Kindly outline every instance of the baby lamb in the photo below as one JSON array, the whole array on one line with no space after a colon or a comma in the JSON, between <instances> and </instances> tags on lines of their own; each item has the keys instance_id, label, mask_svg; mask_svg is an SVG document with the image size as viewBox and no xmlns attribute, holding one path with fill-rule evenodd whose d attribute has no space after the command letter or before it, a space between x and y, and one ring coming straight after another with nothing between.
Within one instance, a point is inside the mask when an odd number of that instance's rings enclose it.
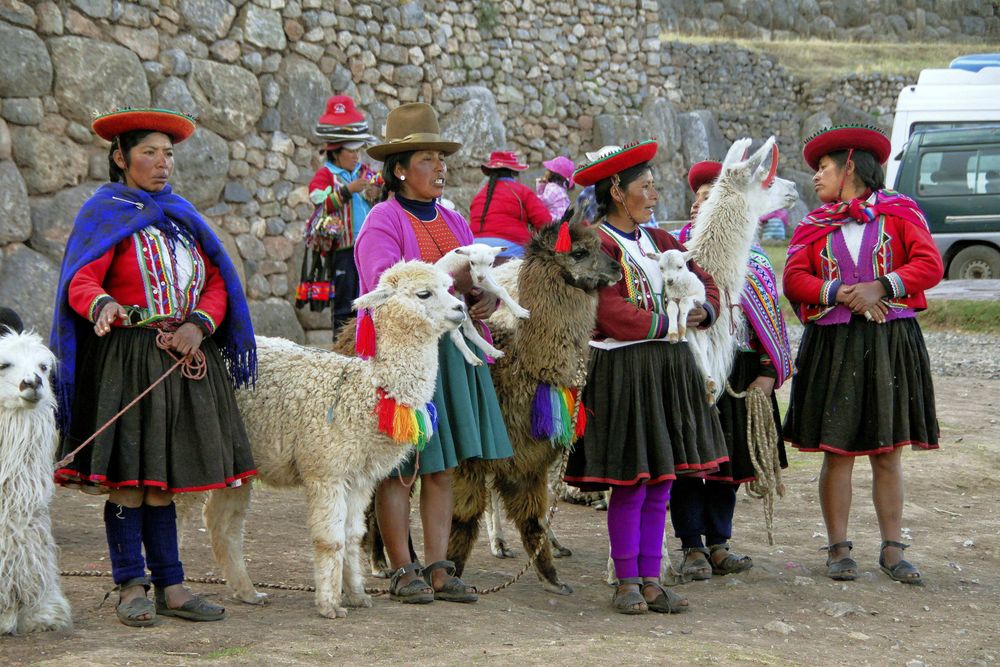
<instances>
[{"instance_id":1,"label":"baby lamb","mask_svg":"<svg viewBox=\"0 0 1000 667\"><path fill-rule=\"evenodd\" d=\"M685 338L688 313L705 302L706 297L704 285L686 264L692 255L692 251L684 252L677 249L670 249L656 256L663 279L663 295L668 323L667 342L676 343ZM697 337L691 336L686 339L704 378L708 403L714 403L714 394L718 387L717 381L710 376L709 365L706 352L698 342Z\"/></svg>"},{"instance_id":2,"label":"baby lamb","mask_svg":"<svg viewBox=\"0 0 1000 667\"><path fill-rule=\"evenodd\" d=\"M455 248L435 263L437 267L452 275L456 274L468 266L473 285L498 298L507 306L515 317L525 319L529 317L530 312L518 304L504 287L497 283L492 273L493 265L497 255L506 249L502 247L493 247L477 243ZM469 348L464 339L468 338L486 354L495 359L501 358L504 354L481 336L471 318L467 318L460 328L450 332L451 340L461 352L467 363L476 366L482 365L483 361Z\"/></svg>"}]
</instances>

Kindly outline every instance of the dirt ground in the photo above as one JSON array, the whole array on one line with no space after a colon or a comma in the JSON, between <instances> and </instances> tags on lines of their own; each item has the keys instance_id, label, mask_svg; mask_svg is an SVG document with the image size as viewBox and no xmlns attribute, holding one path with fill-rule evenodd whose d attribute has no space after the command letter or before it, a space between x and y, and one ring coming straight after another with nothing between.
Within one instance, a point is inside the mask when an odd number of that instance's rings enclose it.
<instances>
[{"instance_id":1,"label":"dirt ground","mask_svg":"<svg viewBox=\"0 0 1000 667\"><path fill-rule=\"evenodd\" d=\"M609 610L610 590L602 581L607 555L605 514L585 507L561 504L553 525L574 556L558 561L561 577L576 590L570 597L546 594L531 572L512 587L469 606L444 603L411 607L376 598L374 609L352 610L346 619L328 620L315 613L310 592L272 591L268 606L250 606L229 600L230 617L222 623L196 624L164 618L153 628L129 629L115 621L111 600L98 610L109 578L62 578L74 611L73 631L0 639L0 664L84 664L88 665L311 664L544 664L603 665L620 663L755 665L991 665L1000 660L1000 636L995 615L1000 604L1000 515L995 504L1000 492L1000 381L941 378L936 380L942 435L941 451L906 453L907 500L904 517L910 559L921 567L927 584L920 588L893 583L877 569L878 531L868 492L870 474L863 460L857 462L851 535L862 574L854 583L837 583L823 577L823 530L815 483L820 456L794 453L784 478L788 494L777 503L775 546L767 546L761 503L740 496L736 518L735 547L754 556L755 566L749 573L679 586L691 601L692 611L679 615L620 616ZM312 570L303 499L297 492L256 492L247 533L248 566L255 581L312 583ZM62 489L52 509L64 569L107 569L100 499ZM466 574L469 581L483 587L501 583L523 563L492 558L482 537ZM204 532L191 532L181 553L190 576L215 574ZM215 599L226 596L223 586L194 585Z\"/></svg>"}]
</instances>

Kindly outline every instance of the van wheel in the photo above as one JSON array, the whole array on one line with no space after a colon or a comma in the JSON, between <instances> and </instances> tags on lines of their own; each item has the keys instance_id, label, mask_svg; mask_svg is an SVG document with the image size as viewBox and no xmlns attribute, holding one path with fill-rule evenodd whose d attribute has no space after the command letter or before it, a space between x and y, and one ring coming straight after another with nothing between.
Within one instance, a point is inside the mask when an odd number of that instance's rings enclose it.
<instances>
[{"instance_id":1,"label":"van wheel","mask_svg":"<svg viewBox=\"0 0 1000 667\"><path fill-rule=\"evenodd\" d=\"M956 254L949 265L948 278L952 280L971 279L1000 279L1000 252L991 247L983 245L974 245L965 248Z\"/></svg>"}]
</instances>

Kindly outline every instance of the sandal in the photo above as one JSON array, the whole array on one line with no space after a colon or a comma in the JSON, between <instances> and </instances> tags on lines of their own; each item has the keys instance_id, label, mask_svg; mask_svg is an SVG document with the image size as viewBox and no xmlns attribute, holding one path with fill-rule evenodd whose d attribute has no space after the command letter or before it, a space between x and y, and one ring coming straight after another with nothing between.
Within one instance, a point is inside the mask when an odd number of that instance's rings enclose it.
<instances>
[{"instance_id":1,"label":"sandal","mask_svg":"<svg viewBox=\"0 0 1000 667\"><path fill-rule=\"evenodd\" d=\"M895 547L904 550L910 546L896 541L887 540L882 542L880 549L879 565L882 571L886 573L892 580L903 583L914 585L923 585L921 574L916 567L904 559L899 560L896 564L889 566L885 565L884 558L884 549L887 547Z\"/></svg>"},{"instance_id":2,"label":"sandal","mask_svg":"<svg viewBox=\"0 0 1000 667\"><path fill-rule=\"evenodd\" d=\"M456 568L453 562L448 560L441 560L429 565L422 570L424 579L433 589L432 572L438 569L443 569L449 577L445 582L441 589L434 590L433 599L461 603L470 603L478 601L479 597L474 586L468 585L455 575Z\"/></svg>"},{"instance_id":3,"label":"sandal","mask_svg":"<svg viewBox=\"0 0 1000 667\"><path fill-rule=\"evenodd\" d=\"M695 548L683 548L684 559L682 564L681 575L686 580L702 581L711 579L713 569L708 559L709 555L709 551L703 547Z\"/></svg>"},{"instance_id":4,"label":"sandal","mask_svg":"<svg viewBox=\"0 0 1000 667\"><path fill-rule=\"evenodd\" d=\"M842 557L834 562L831 556L828 556L826 564L827 568L827 576L832 579L840 581L852 581L856 579L857 573L857 562L849 556ZM829 555L835 550L842 547L846 547L849 551L853 549L853 543L850 541L843 541L821 548L820 551L827 551Z\"/></svg>"},{"instance_id":5,"label":"sandal","mask_svg":"<svg viewBox=\"0 0 1000 667\"><path fill-rule=\"evenodd\" d=\"M156 624L156 608L153 601L144 596L135 598L123 604L119 596L119 602L116 608L116 614L119 621L123 624L130 627L147 627ZM148 592L151 580L147 577L138 577L125 582L115 587L119 591L140 584ZM149 615L149 619L140 619L145 615Z\"/></svg>"},{"instance_id":6,"label":"sandal","mask_svg":"<svg viewBox=\"0 0 1000 667\"><path fill-rule=\"evenodd\" d=\"M390 600L411 604L425 604L433 602L435 598L433 591L421 577L422 572L419 562L413 562L393 572L390 578L389 589ZM400 587L400 578L410 572L416 573L416 578Z\"/></svg>"},{"instance_id":7,"label":"sandal","mask_svg":"<svg viewBox=\"0 0 1000 667\"><path fill-rule=\"evenodd\" d=\"M753 560L748 556L730 552L730 548L728 543L709 546L709 558L712 574L716 576L722 576L747 571L753 567ZM718 564L712 556L720 550L724 550L727 554Z\"/></svg>"},{"instance_id":8,"label":"sandal","mask_svg":"<svg viewBox=\"0 0 1000 667\"><path fill-rule=\"evenodd\" d=\"M164 589L157 587L155 591L156 611L158 615L175 617L197 622L205 622L218 621L224 619L226 615L225 607L210 602L199 596L195 595L177 608L170 608L167 603Z\"/></svg>"},{"instance_id":9,"label":"sandal","mask_svg":"<svg viewBox=\"0 0 1000 667\"><path fill-rule=\"evenodd\" d=\"M622 614L631 615L638 615L647 613L649 609L648 604L639 590L623 590L624 586L633 584L641 586L644 583L640 577L619 579L618 583L612 598L612 605L615 611Z\"/></svg>"},{"instance_id":10,"label":"sandal","mask_svg":"<svg viewBox=\"0 0 1000 667\"><path fill-rule=\"evenodd\" d=\"M690 609L687 598L678 594L654 581L647 581L642 584L642 591L651 586L659 590L657 597L652 601L647 600L646 603L649 610L660 613L679 613L687 611Z\"/></svg>"}]
</instances>

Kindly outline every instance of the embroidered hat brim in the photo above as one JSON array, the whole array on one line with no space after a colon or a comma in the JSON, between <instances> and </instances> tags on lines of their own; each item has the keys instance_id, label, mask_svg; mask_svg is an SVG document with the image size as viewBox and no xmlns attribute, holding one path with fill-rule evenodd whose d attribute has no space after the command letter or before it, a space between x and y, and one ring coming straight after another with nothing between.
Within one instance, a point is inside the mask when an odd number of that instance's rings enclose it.
<instances>
[{"instance_id":1,"label":"embroidered hat brim","mask_svg":"<svg viewBox=\"0 0 1000 667\"><path fill-rule=\"evenodd\" d=\"M689 186L692 192L696 192L702 185L713 182L718 178L721 173L723 163L715 161L702 161L693 165L690 170L687 178Z\"/></svg>"},{"instance_id":2,"label":"embroidered hat brim","mask_svg":"<svg viewBox=\"0 0 1000 667\"><path fill-rule=\"evenodd\" d=\"M193 118L179 112L163 109L144 108L140 109L123 109L97 116L92 123L92 130L102 138L110 141L124 132L142 130L161 132L169 136L175 144L182 142L191 136L196 128Z\"/></svg>"},{"instance_id":3,"label":"embroidered hat brim","mask_svg":"<svg viewBox=\"0 0 1000 667\"><path fill-rule=\"evenodd\" d=\"M657 141L647 140L621 149L581 167L574 172L573 179L576 184L586 187L631 167L651 160L656 154L658 147Z\"/></svg>"},{"instance_id":4,"label":"embroidered hat brim","mask_svg":"<svg viewBox=\"0 0 1000 667\"><path fill-rule=\"evenodd\" d=\"M891 151L891 142L884 132L872 126L853 125L824 128L806 140L803 150L803 156L808 165L814 170L818 169L820 159L825 155L844 150L863 150L872 154L879 164L884 164L888 161Z\"/></svg>"}]
</instances>

